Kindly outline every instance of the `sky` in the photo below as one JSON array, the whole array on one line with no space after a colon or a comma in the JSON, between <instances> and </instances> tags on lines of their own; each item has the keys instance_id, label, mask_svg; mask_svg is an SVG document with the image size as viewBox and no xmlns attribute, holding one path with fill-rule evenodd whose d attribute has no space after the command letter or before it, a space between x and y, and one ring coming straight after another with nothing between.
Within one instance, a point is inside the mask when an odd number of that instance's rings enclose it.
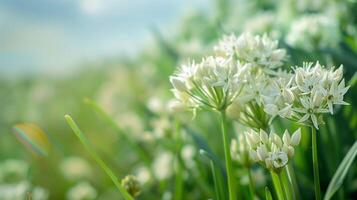
<instances>
[{"instance_id":1,"label":"sky","mask_svg":"<svg viewBox=\"0 0 357 200\"><path fill-rule=\"evenodd\" d=\"M174 26L187 10L206 9L210 1L206 0L25 0L1 0L0 5L0 73L15 73L30 74L36 72L54 72L64 70L78 65L84 61L94 61L98 59L120 55L135 55L150 38L150 28L155 27L164 32L170 32Z\"/></svg>"}]
</instances>

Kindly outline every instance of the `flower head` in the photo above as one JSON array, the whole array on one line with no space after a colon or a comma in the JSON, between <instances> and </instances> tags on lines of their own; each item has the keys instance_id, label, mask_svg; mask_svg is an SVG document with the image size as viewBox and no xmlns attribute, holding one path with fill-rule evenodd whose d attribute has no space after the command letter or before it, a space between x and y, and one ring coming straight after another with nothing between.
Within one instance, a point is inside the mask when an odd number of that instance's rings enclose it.
<instances>
[{"instance_id":1,"label":"flower head","mask_svg":"<svg viewBox=\"0 0 357 200\"><path fill-rule=\"evenodd\" d=\"M342 77L342 66L335 70L333 67L328 69L316 62L315 64L311 63L303 63L303 66L294 68L294 72L290 77L283 80L280 85L276 80L270 87L271 92L265 97L265 112L273 116L279 115L280 116L306 125L313 126L318 129L319 125L323 123L322 114L327 113L333 114L333 105L347 105L343 98L350 86L345 87L345 83Z\"/></svg>"},{"instance_id":2,"label":"flower head","mask_svg":"<svg viewBox=\"0 0 357 200\"><path fill-rule=\"evenodd\" d=\"M275 133L271 133L268 135L265 131L261 129L259 134L252 130L243 134L247 138L248 144L248 148L250 160L254 162L258 162L264 166L268 169L276 172L280 172L280 170L288 164L289 160L293 158L294 154L294 148L300 143L301 135L301 130L299 129L294 132L291 136L287 130L284 133L282 138Z\"/></svg>"},{"instance_id":3,"label":"flower head","mask_svg":"<svg viewBox=\"0 0 357 200\"><path fill-rule=\"evenodd\" d=\"M220 111L226 109L240 92L242 86L241 81L241 73L246 66L239 63L234 63L228 58L209 56L211 57L204 58L201 62L197 64L193 62L182 66L176 74L170 77L170 81L174 87L173 91L177 99L178 99L188 107L193 108L198 108L202 107Z\"/></svg>"}]
</instances>

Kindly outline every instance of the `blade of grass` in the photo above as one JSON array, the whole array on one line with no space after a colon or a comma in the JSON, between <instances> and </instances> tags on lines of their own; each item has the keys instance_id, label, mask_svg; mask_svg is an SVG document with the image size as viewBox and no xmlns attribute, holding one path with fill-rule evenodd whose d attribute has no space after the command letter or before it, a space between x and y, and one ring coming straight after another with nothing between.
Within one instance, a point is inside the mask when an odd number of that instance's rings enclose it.
<instances>
[{"instance_id":1,"label":"blade of grass","mask_svg":"<svg viewBox=\"0 0 357 200\"><path fill-rule=\"evenodd\" d=\"M65 115L65 118L68 124L71 128L80 141L87 151L92 157L96 162L109 177L118 189L120 193L121 193L125 200L135 200L131 196L120 183L113 171L110 169L100 157L91 146L89 142L70 115Z\"/></svg>"},{"instance_id":2,"label":"blade of grass","mask_svg":"<svg viewBox=\"0 0 357 200\"><path fill-rule=\"evenodd\" d=\"M332 198L332 197L342 184L347 174L347 173L351 166L357 154L357 141L355 141L355 142L346 155L339 166L334 175L328 187L325 195L324 200L328 200Z\"/></svg>"}]
</instances>

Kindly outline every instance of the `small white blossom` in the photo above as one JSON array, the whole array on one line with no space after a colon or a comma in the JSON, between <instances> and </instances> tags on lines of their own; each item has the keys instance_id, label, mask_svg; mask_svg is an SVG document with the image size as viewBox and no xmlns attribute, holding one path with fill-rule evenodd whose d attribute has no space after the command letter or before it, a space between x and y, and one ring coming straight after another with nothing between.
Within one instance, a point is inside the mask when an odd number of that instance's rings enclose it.
<instances>
[{"instance_id":1,"label":"small white blossom","mask_svg":"<svg viewBox=\"0 0 357 200\"><path fill-rule=\"evenodd\" d=\"M80 182L70 189L67 193L67 199L70 200L93 200L97 198L97 192L96 190L90 183L86 182Z\"/></svg>"}]
</instances>

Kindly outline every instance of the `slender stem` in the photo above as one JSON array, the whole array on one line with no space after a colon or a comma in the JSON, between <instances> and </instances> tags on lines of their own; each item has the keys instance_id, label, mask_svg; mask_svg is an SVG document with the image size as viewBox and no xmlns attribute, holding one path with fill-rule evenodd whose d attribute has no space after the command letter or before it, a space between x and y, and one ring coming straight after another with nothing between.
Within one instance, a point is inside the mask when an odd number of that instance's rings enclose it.
<instances>
[{"instance_id":1,"label":"slender stem","mask_svg":"<svg viewBox=\"0 0 357 200\"><path fill-rule=\"evenodd\" d=\"M315 199L317 200L321 200L320 185L319 173L318 160L317 143L316 135L316 131L314 127L311 128L312 136L312 149L313 167L314 177L315 195Z\"/></svg>"},{"instance_id":2,"label":"slender stem","mask_svg":"<svg viewBox=\"0 0 357 200\"><path fill-rule=\"evenodd\" d=\"M224 111L222 111L221 114L221 126L223 141L224 150L225 156L226 168L228 180L229 199L232 200L236 200L235 181L232 168L232 162L230 152L230 148L228 138L227 127L227 123L226 116Z\"/></svg>"},{"instance_id":3,"label":"slender stem","mask_svg":"<svg viewBox=\"0 0 357 200\"><path fill-rule=\"evenodd\" d=\"M283 195L284 191L282 189L278 174L272 171L270 171L270 172L272 179L273 183L276 193L278 200L284 200L284 193Z\"/></svg>"},{"instance_id":4,"label":"slender stem","mask_svg":"<svg viewBox=\"0 0 357 200\"><path fill-rule=\"evenodd\" d=\"M250 168L247 168L249 179L249 188L252 199L255 199L254 188L254 182L252 176L252 174Z\"/></svg>"},{"instance_id":5,"label":"slender stem","mask_svg":"<svg viewBox=\"0 0 357 200\"><path fill-rule=\"evenodd\" d=\"M282 173L280 172L276 175L278 175L281 188L283 192L282 191L285 200L288 200L284 184L282 176Z\"/></svg>"},{"instance_id":6,"label":"slender stem","mask_svg":"<svg viewBox=\"0 0 357 200\"><path fill-rule=\"evenodd\" d=\"M175 128L175 132L177 145L176 150L176 158L177 170L175 178L175 200L181 200L183 195L184 184L183 179L183 167L181 159L182 140L181 137L181 124L176 119L175 121L176 126Z\"/></svg>"}]
</instances>

